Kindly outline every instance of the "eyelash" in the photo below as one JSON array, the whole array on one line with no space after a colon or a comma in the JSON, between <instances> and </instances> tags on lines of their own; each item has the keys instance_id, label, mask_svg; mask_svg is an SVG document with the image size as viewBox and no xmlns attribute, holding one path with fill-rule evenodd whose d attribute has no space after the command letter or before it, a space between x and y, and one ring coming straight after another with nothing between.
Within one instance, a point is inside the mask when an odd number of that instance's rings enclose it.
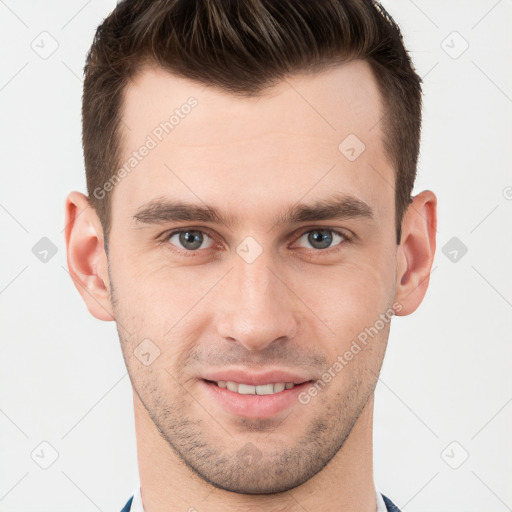
<instances>
[{"instance_id":1,"label":"eyelash","mask_svg":"<svg viewBox=\"0 0 512 512\"><path fill-rule=\"evenodd\" d=\"M164 244L172 253L188 257L197 257L201 252L209 250L207 249L198 249L194 251L189 251L177 248L168 242L173 235L189 231L196 231L206 235L215 241L215 238L208 229L192 228L182 228L177 230L167 231L158 236L159 243ZM328 231L338 235L344 239L336 245L323 250L319 249L308 249L317 255L328 254L339 251L342 245L352 242L355 235L350 235L343 231L337 229L321 226L323 227L308 228L296 237L295 242L301 238L305 234L315 231Z\"/></svg>"}]
</instances>

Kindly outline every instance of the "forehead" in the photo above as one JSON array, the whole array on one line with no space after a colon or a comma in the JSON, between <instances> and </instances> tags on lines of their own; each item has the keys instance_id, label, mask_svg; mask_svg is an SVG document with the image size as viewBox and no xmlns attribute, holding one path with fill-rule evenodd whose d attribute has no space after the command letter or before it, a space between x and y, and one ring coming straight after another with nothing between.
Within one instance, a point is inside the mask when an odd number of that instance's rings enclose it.
<instances>
[{"instance_id":1,"label":"forehead","mask_svg":"<svg viewBox=\"0 0 512 512\"><path fill-rule=\"evenodd\" d=\"M394 177L383 148L381 133L382 106L376 83L369 65L365 62L356 60L342 64L318 74L290 76L256 97L242 97L182 78L155 67L144 68L125 89L121 128L122 142L122 163L127 172L114 189L113 204L133 210L149 200L166 195L220 206L218 198L231 198L246 208L244 214L261 213L261 206L294 202L307 195L313 199L333 190L358 196L378 209L377 202L394 197L392 189L382 193L382 183L394 184Z\"/></svg>"},{"instance_id":2,"label":"forehead","mask_svg":"<svg viewBox=\"0 0 512 512\"><path fill-rule=\"evenodd\" d=\"M150 134L158 124L167 120L192 97L197 100L199 109L194 107L190 122L179 123L174 127L171 140L177 143L214 144L224 144L228 137L247 138L273 132L289 132L292 126L296 135L323 137L335 141L351 129L358 131L360 136L367 139L367 134L381 118L381 103L374 76L368 63L360 60L353 60L313 75L301 75L288 77L271 88L254 97L242 97L222 90L173 75L160 68L146 66L136 75L125 89L122 127L128 143L141 132ZM236 131L241 127L245 129L244 134Z\"/></svg>"}]
</instances>

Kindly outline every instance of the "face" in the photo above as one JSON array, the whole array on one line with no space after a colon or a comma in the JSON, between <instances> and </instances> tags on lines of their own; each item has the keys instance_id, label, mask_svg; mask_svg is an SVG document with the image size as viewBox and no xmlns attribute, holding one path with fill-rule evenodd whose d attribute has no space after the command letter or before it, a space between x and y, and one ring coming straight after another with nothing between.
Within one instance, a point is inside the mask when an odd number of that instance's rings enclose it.
<instances>
[{"instance_id":1,"label":"face","mask_svg":"<svg viewBox=\"0 0 512 512\"><path fill-rule=\"evenodd\" d=\"M369 67L364 61L354 61L313 76L289 78L257 98L243 98L180 79L158 69L145 68L126 90L122 129L125 170L112 193L112 227L109 243L109 271L112 305L133 389L171 448L196 474L218 487L239 493L268 493L289 490L314 476L337 454L374 390L385 350L394 301L397 264L394 207L394 173L382 146L380 97Z\"/></svg>"}]
</instances>

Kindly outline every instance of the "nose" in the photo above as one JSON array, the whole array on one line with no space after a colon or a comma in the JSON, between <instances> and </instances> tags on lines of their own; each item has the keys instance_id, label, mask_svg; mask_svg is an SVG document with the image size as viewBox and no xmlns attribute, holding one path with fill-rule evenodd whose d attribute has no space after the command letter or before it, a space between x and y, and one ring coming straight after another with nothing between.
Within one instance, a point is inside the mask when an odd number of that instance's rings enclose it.
<instances>
[{"instance_id":1,"label":"nose","mask_svg":"<svg viewBox=\"0 0 512 512\"><path fill-rule=\"evenodd\" d=\"M296 335L298 323L298 311L295 307L294 295L286 278L272 265L271 257L264 257L265 252L255 261L249 264L240 258L226 277L226 281L222 285L223 298L218 303L220 310L217 329L220 336L231 342L237 342L250 351L263 350L274 343L291 339Z\"/></svg>"}]
</instances>

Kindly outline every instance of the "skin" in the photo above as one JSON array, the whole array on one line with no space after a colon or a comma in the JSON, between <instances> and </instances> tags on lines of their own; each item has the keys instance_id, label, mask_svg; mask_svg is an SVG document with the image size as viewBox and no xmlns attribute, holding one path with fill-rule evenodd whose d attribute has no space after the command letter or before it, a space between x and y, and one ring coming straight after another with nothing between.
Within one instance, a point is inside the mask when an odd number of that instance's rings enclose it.
<instances>
[{"instance_id":1,"label":"skin","mask_svg":"<svg viewBox=\"0 0 512 512\"><path fill-rule=\"evenodd\" d=\"M104 321L116 320L123 353L133 387L141 493L146 512L169 510L233 511L376 510L372 460L372 435L374 391L387 345L389 323L306 405L299 403L269 418L248 418L230 414L206 394L201 376L208 370L231 367L255 371L284 368L316 381L349 347L358 334L392 308L399 315L409 315L419 306L427 289L435 248L436 196L428 190L415 196L403 219L401 244L395 244L394 172L382 144L381 101L368 63L354 60L313 76L292 76L256 98L242 98L177 77L157 68L143 68L125 91L123 150L126 158L141 145L154 128L193 95L199 104L117 185L112 194L112 226L107 259L101 222L83 194L73 191L68 197L66 238L70 273L91 314ZM236 220L230 228L212 222L137 222L133 216L151 200L172 199L216 207ZM335 192L358 199L370 207L373 215L278 225L274 219L298 202L309 204L331 197ZM179 236L159 236L174 229L192 229L204 232L200 247L191 258ZM338 145L352 132L365 142L366 150L352 163L338 149ZM147 367L133 353L143 339L151 339L161 354ZM250 235L263 252L250 264L237 253L238 245ZM327 228L340 231L345 237L326 232L331 245L323 250L309 234ZM249 445L253 451L250 463L242 456Z\"/></svg>"}]
</instances>

